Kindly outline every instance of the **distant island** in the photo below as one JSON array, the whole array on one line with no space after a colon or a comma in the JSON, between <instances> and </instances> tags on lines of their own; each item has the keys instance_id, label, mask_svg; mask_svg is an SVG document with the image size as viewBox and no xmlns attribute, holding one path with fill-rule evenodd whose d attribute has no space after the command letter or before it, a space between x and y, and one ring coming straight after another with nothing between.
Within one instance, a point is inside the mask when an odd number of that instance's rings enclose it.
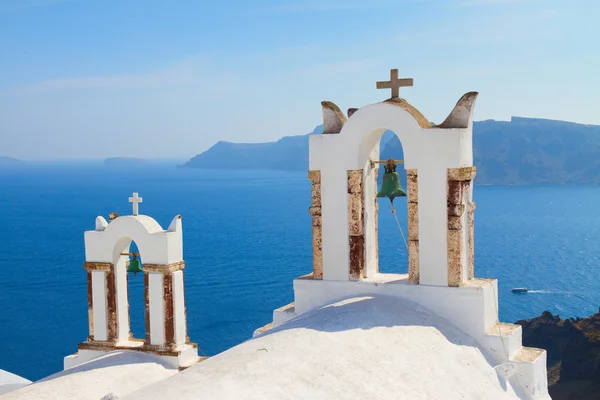
<instances>
[{"instance_id":1,"label":"distant island","mask_svg":"<svg viewBox=\"0 0 600 400\"><path fill-rule=\"evenodd\" d=\"M474 163L477 167L476 182L480 184L542 184L546 183L575 184L600 184L600 126L545 119L512 117L510 121L487 120L474 123L473 131ZM308 167L308 138L309 134L285 137L276 142L251 144L219 142L206 151L196 156L180 167L187 168L216 169L261 169L306 171ZM394 158L403 158L402 148L398 139L392 132L388 131L382 136L381 159ZM318 126L311 134L319 134L323 126Z\"/></svg>"},{"instance_id":2,"label":"distant island","mask_svg":"<svg viewBox=\"0 0 600 400\"><path fill-rule=\"evenodd\" d=\"M146 160L137 158L129 157L111 157L113 158L108 158L104 160L104 165L137 165L142 164L146 162Z\"/></svg>"},{"instance_id":3,"label":"distant island","mask_svg":"<svg viewBox=\"0 0 600 400\"><path fill-rule=\"evenodd\" d=\"M585 400L600 399L600 312L587 318L567 319L562 319L558 316L554 316L548 311L544 311L541 316L528 320L516 321L523 329L523 346L542 348L547 350L547 360L549 391L553 400L576 399Z\"/></svg>"},{"instance_id":4,"label":"distant island","mask_svg":"<svg viewBox=\"0 0 600 400\"><path fill-rule=\"evenodd\" d=\"M19 159L14 158L5 156L0 156L0 165L11 165L20 164L24 163L24 161Z\"/></svg>"}]
</instances>

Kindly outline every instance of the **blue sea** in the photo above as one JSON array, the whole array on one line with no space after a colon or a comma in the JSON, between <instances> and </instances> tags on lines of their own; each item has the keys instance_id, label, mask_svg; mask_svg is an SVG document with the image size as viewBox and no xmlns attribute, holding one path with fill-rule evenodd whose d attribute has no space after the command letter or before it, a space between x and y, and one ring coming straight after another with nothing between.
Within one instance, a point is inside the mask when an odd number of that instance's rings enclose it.
<instances>
[{"instance_id":1,"label":"blue sea","mask_svg":"<svg viewBox=\"0 0 600 400\"><path fill-rule=\"evenodd\" d=\"M83 232L94 229L95 216L111 213L131 214L128 198L134 190L144 197L139 212L154 217L165 229L175 215L182 214L184 238L185 282L189 335L203 354L214 355L251 337L255 329L271 321L273 309L293 301L292 279L312 270L310 202L310 184L306 172L193 170L176 168L168 164L153 164L131 167L111 167L91 163L81 164L29 164L0 170L0 368L36 380L62 369L63 357L74 352L87 335L87 300ZM509 322L534 317L546 309L563 317L587 316L597 312L600 302L600 186L475 186L475 243L476 276L499 278L500 319ZM383 272L407 272L407 252L386 200L380 205L380 265ZM132 331L136 337L144 337L143 276L130 279L130 304ZM400 221L406 234L406 208L396 199ZM527 287L536 291L523 295L510 293L512 287Z\"/></svg>"}]
</instances>

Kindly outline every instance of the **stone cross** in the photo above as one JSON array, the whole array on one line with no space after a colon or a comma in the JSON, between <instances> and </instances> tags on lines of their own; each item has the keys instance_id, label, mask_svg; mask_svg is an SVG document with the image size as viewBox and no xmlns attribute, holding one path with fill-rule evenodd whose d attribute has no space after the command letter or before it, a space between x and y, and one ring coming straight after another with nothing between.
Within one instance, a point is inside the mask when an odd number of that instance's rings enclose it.
<instances>
[{"instance_id":1,"label":"stone cross","mask_svg":"<svg viewBox=\"0 0 600 400\"><path fill-rule=\"evenodd\" d=\"M133 215L136 216L138 215L138 203L144 202L142 197L138 197L138 193L134 191L133 196L134 197L129 197L129 202L133 204Z\"/></svg>"},{"instance_id":2,"label":"stone cross","mask_svg":"<svg viewBox=\"0 0 600 400\"><path fill-rule=\"evenodd\" d=\"M376 82L376 89L391 89L392 93L391 98L399 98L399 88L404 87L413 86L413 78L408 78L398 79L398 69L391 69L390 76L390 81L382 81Z\"/></svg>"}]
</instances>

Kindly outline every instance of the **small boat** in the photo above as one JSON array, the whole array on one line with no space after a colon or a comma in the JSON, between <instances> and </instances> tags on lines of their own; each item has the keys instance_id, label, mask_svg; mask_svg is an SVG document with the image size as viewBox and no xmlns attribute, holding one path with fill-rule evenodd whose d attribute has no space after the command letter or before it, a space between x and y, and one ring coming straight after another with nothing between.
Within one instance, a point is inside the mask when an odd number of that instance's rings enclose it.
<instances>
[{"instance_id":1,"label":"small boat","mask_svg":"<svg viewBox=\"0 0 600 400\"><path fill-rule=\"evenodd\" d=\"M511 291L514 293L526 293L528 292L528 288L513 288Z\"/></svg>"}]
</instances>

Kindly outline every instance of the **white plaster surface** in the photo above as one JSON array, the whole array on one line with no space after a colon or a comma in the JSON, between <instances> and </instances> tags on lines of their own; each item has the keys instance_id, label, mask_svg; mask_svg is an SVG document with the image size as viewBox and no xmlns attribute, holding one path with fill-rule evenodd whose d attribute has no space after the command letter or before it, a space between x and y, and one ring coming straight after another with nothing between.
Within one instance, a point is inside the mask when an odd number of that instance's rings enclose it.
<instances>
[{"instance_id":1,"label":"white plaster surface","mask_svg":"<svg viewBox=\"0 0 600 400\"><path fill-rule=\"evenodd\" d=\"M346 170L370 168L369 161L385 129L391 129L399 138L403 147L405 159L405 168L418 168L419 206L420 283L428 285L447 286L447 204L446 193L447 169L472 166L472 123L463 129L421 129L410 113L398 106L386 103L378 103L361 108L352 115L339 134L313 135L309 137L310 148L309 169L321 171L322 221L323 243L323 280L349 280L348 263L349 244L347 237L348 226ZM373 248L370 244L367 248L366 263L367 274L373 271L374 257L368 252ZM374 243L375 230L368 224L365 239L367 244ZM368 201L365 205L365 215L370 219L375 205Z\"/></svg>"},{"instance_id":2,"label":"white plaster surface","mask_svg":"<svg viewBox=\"0 0 600 400\"><path fill-rule=\"evenodd\" d=\"M186 330L185 307L184 290L183 271L177 271L172 274L173 283L174 321L174 328L175 344L179 346L184 344L186 339Z\"/></svg>"},{"instance_id":3,"label":"white plaster surface","mask_svg":"<svg viewBox=\"0 0 600 400\"><path fill-rule=\"evenodd\" d=\"M523 387L523 389L530 399L550 399L548 392L547 367L547 355L545 352L535 363L528 363L518 362L514 363L516 367L515 378Z\"/></svg>"},{"instance_id":4,"label":"white plaster surface","mask_svg":"<svg viewBox=\"0 0 600 400\"><path fill-rule=\"evenodd\" d=\"M322 308L301 316L190 368L177 375L139 390L123 398L129 400L174 398L179 400L190 399L358 399L518 399L511 384L499 376L486 356L479 350L476 342L447 321L411 302L386 296L367 296L349 299Z\"/></svg>"},{"instance_id":5,"label":"white plaster surface","mask_svg":"<svg viewBox=\"0 0 600 400\"><path fill-rule=\"evenodd\" d=\"M501 338L496 336L488 337L487 332L498 323L498 316L496 302L493 297L497 295L497 281L478 280L467 286L458 288L410 284L407 274L379 274L374 277L363 280L347 282L304 279L294 279L295 313L298 316L329 304L349 297L371 295L375 294L396 297L410 301L450 321L467 334L479 341L498 362L504 362L508 360Z\"/></svg>"},{"instance_id":6,"label":"white plaster surface","mask_svg":"<svg viewBox=\"0 0 600 400\"><path fill-rule=\"evenodd\" d=\"M105 351L84 349L83 350L79 350L75 353L64 357L63 362L63 369L65 370L90 361L99 357L106 355L108 353Z\"/></svg>"},{"instance_id":7,"label":"white plaster surface","mask_svg":"<svg viewBox=\"0 0 600 400\"><path fill-rule=\"evenodd\" d=\"M378 260L377 258L376 247L378 239L376 231L376 210L374 205L376 200L377 186L375 176L378 166L373 168L369 165L363 169L364 201L364 224L365 246L365 277L373 277L378 273L377 268ZM380 142L378 141L375 145L369 158L373 160L379 159L380 149Z\"/></svg>"},{"instance_id":8,"label":"white plaster surface","mask_svg":"<svg viewBox=\"0 0 600 400\"><path fill-rule=\"evenodd\" d=\"M94 270L92 273L92 307L94 322L94 340L107 340L107 307L106 284L106 271Z\"/></svg>"},{"instance_id":9,"label":"white plaster surface","mask_svg":"<svg viewBox=\"0 0 600 400\"><path fill-rule=\"evenodd\" d=\"M114 257L119 261L117 261L114 273L116 296L117 329L117 339L119 343L121 343L129 341L130 324L129 321L129 312L128 289L126 263L129 258L128 256L119 256ZM129 244L124 251L129 251ZM117 246L116 250L120 253L121 250Z\"/></svg>"},{"instance_id":10,"label":"white plaster surface","mask_svg":"<svg viewBox=\"0 0 600 400\"><path fill-rule=\"evenodd\" d=\"M149 275L149 300L150 322L150 334L151 344L156 345L163 345L165 341L165 333L164 329L165 325L164 312L164 286L162 273L150 272Z\"/></svg>"},{"instance_id":11,"label":"white plaster surface","mask_svg":"<svg viewBox=\"0 0 600 400\"><path fill-rule=\"evenodd\" d=\"M31 384L31 381L17 375L0 369L0 395L5 394Z\"/></svg>"},{"instance_id":12,"label":"white plaster surface","mask_svg":"<svg viewBox=\"0 0 600 400\"><path fill-rule=\"evenodd\" d=\"M471 280L461 287L417 285L408 282L408 274L379 274L374 277L356 281L329 281L298 278L294 282L295 307L284 314L275 310L273 324L274 328L295 317L300 319L304 315L332 303L353 297L378 295L394 297L416 304L421 310L433 313L447 320L468 336L474 339L480 348L497 364L514 363L516 367L516 373L513 381L523 385L527 398L548 398L545 356L531 362L519 362L518 353L526 350L521 343L522 332L521 328L507 324L498 324L498 311L497 280L479 279Z\"/></svg>"},{"instance_id":13,"label":"white plaster surface","mask_svg":"<svg viewBox=\"0 0 600 400\"><path fill-rule=\"evenodd\" d=\"M338 169L336 170L321 170L321 185L322 205L325 206L324 199L335 199L337 202L334 207L329 207L326 212L322 212L322 221L323 275L323 280L340 280L347 281L349 278L349 244L348 233L349 233L348 218L347 170ZM331 249L331 251L325 251L325 249ZM335 135L326 135L332 137Z\"/></svg>"},{"instance_id":14,"label":"white plaster surface","mask_svg":"<svg viewBox=\"0 0 600 400\"><path fill-rule=\"evenodd\" d=\"M132 351L115 351L78 366L63 371L3 396L1 400L62 400L66 399L89 400L98 400L108 393L112 393L120 398L140 388L164 379L178 373L178 370L172 367L168 363L148 354Z\"/></svg>"}]
</instances>

